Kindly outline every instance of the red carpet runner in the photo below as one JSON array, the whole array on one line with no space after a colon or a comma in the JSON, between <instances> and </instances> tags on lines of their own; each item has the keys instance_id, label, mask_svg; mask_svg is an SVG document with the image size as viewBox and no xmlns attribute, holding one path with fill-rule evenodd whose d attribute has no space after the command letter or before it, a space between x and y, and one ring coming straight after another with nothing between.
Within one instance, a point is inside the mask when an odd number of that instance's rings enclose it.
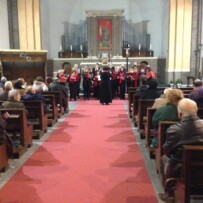
<instances>
[{"instance_id":1,"label":"red carpet runner","mask_svg":"<svg viewBox=\"0 0 203 203\"><path fill-rule=\"evenodd\" d=\"M133 134L123 102L119 100L115 101L110 105L100 105L98 101L91 100L89 101L80 101L76 108L59 126L42 145L0 191L0 203L153 203L157 202L153 189L146 171L140 151Z\"/></svg>"}]
</instances>

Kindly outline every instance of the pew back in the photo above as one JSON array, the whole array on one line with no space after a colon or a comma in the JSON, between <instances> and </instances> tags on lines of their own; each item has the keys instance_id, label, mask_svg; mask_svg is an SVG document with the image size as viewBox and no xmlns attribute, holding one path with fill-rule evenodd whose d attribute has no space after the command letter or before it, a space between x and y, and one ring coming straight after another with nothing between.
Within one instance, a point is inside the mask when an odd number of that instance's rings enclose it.
<instances>
[{"instance_id":1,"label":"pew back","mask_svg":"<svg viewBox=\"0 0 203 203\"><path fill-rule=\"evenodd\" d=\"M33 123L34 133L35 137L38 138L42 136L47 130L48 120L47 121L47 116L44 112L44 108L43 103L42 101L23 101L24 105L28 112L28 117L27 117L30 122Z\"/></svg>"},{"instance_id":2,"label":"pew back","mask_svg":"<svg viewBox=\"0 0 203 203\"><path fill-rule=\"evenodd\" d=\"M48 91L50 92L45 92L41 93L45 96L46 95L54 95L55 97L55 101L58 111L58 116L61 117L65 112L63 104L62 95L63 94L59 91ZM68 103L68 100L67 101ZM68 107L67 108L68 110Z\"/></svg>"},{"instance_id":3,"label":"pew back","mask_svg":"<svg viewBox=\"0 0 203 203\"><path fill-rule=\"evenodd\" d=\"M181 168L181 178L177 181L176 190L176 198L178 202L182 202L189 203L192 195L195 197L196 196L197 196L203 200L203 192L202 194L203 188L203 146L198 146L186 145L188 146L183 146L183 156Z\"/></svg>"}]
</instances>

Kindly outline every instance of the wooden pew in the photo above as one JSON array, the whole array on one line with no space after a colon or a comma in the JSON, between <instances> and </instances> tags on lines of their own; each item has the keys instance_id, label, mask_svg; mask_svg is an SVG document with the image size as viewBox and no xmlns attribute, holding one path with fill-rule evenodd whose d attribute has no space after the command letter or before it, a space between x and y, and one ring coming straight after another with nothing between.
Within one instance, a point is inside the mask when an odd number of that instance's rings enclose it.
<instances>
[{"instance_id":1,"label":"wooden pew","mask_svg":"<svg viewBox=\"0 0 203 203\"><path fill-rule=\"evenodd\" d=\"M160 177L160 179L162 179L161 168L161 158L164 153L163 154L163 149L162 147L165 142L166 136L166 132L167 128L176 123L178 122L172 121L161 121L159 122L158 133L158 144L156 149L155 150L155 155L156 163L157 173L159 173Z\"/></svg>"},{"instance_id":2,"label":"wooden pew","mask_svg":"<svg viewBox=\"0 0 203 203\"><path fill-rule=\"evenodd\" d=\"M138 109L139 103L139 95L135 95L134 93L133 97L133 101L132 116L134 125L136 128L137 124L136 122L137 120Z\"/></svg>"},{"instance_id":3,"label":"wooden pew","mask_svg":"<svg viewBox=\"0 0 203 203\"><path fill-rule=\"evenodd\" d=\"M175 196L176 202L186 203L190 203L191 202L191 198L192 196L195 200L195 196L202 200L201 202L203 202L203 148L202 144L201 146L186 145L184 146L183 147L182 161L181 168L181 176L179 180L178 178L176 185Z\"/></svg>"},{"instance_id":4,"label":"wooden pew","mask_svg":"<svg viewBox=\"0 0 203 203\"><path fill-rule=\"evenodd\" d=\"M8 168L9 166L8 161L8 157L7 153L6 144L1 144L0 147L0 172L5 172Z\"/></svg>"},{"instance_id":5,"label":"wooden pew","mask_svg":"<svg viewBox=\"0 0 203 203\"><path fill-rule=\"evenodd\" d=\"M55 96L50 94L51 95L46 94L42 95L44 96L46 101L46 105L49 107L47 111L46 110L46 114L48 117L48 126L52 126L57 122L58 116L58 111L56 103Z\"/></svg>"},{"instance_id":6,"label":"wooden pew","mask_svg":"<svg viewBox=\"0 0 203 203\"><path fill-rule=\"evenodd\" d=\"M197 116L198 114L199 118L203 119L203 107L198 107Z\"/></svg>"},{"instance_id":7,"label":"wooden pew","mask_svg":"<svg viewBox=\"0 0 203 203\"><path fill-rule=\"evenodd\" d=\"M147 108L147 119L145 125L145 142L147 149L149 153L150 158L154 158L155 156L155 148L151 148L150 146L151 144L151 140L154 138L153 133L152 119L154 114L156 110L157 109L151 108Z\"/></svg>"},{"instance_id":8,"label":"wooden pew","mask_svg":"<svg viewBox=\"0 0 203 203\"><path fill-rule=\"evenodd\" d=\"M58 117L61 117L65 112L62 99L62 93L59 91L48 91L50 92L45 92L41 93L45 96L46 95L50 95L50 94L55 96L55 101L58 111ZM68 111L68 107L67 105L67 109ZM67 101L68 103L68 98Z\"/></svg>"},{"instance_id":9,"label":"wooden pew","mask_svg":"<svg viewBox=\"0 0 203 203\"><path fill-rule=\"evenodd\" d=\"M43 103L42 101L23 101L24 105L28 112L28 117L27 117L30 123L31 122L33 125L33 137L37 139L38 139L42 136L47 132L48 122L48 120L47 116L44 112L44 108Z\"/></svg>"},{"instance_id":10,"label":"wooden pew","mask_svg":"<svg viewBox=\"0 0 203 203\"><path fill-rule=\"evenodd\" d=\"M4 112L2 111L8 112L10 116L7 120L7 122L6 131L10 134L14 136L18 135L19 137L20 145L13 147L14 157L14 158L18 158L23 154L24 154L27 149L27 148L31 147L32 143L33 131L33 124L29 123L27 119L27 111L24 109L13 109L5 108L0 111Z\"/></svg>"},{"instance_id":11,"label":"wooden pew","mask_svg":"<svg viewBox=\"0 0 203 203\"><path fill-rule=\"evenodd\" d=\"M144 119L142 118L146 117L147 113L147 108L152 106L153 105L155 100L153 99L140 99L139 102L138 110L137 123L137 127L140 134L140 138L144 138Z\"/></svg>"},{"instance_id":12,"label":"wooden pew","mask_svg":"<svg viewBox=\"0 0 203 203\"><path fill-rule=\"evenodd\" d=\"M134 93L135 94L137 87L129 87L128 90L128 112L131 119L132 117L132 110L133 98Z\"/></svg>"}]
</instances>

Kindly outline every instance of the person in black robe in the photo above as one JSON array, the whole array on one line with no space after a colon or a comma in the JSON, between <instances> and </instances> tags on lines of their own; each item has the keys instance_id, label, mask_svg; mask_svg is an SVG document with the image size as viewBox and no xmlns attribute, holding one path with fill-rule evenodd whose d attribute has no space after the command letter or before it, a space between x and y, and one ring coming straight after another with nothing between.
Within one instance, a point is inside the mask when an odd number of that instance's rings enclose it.
<instances>
[{"instance_id":1,"label":"person in black robe","mask_svg":"<svg viewBox=\"0 0 203 203\"><path fill-rule=\"evenodd\" d=\"M112 98L111 83L111 79L110 81L111 75L109 71L109 68L104 66L102 71L101 72L100 76L101 75L100 92L100 102L102 105L105 104L107 105L112 102Z\"/></svg>"}]
</instances>

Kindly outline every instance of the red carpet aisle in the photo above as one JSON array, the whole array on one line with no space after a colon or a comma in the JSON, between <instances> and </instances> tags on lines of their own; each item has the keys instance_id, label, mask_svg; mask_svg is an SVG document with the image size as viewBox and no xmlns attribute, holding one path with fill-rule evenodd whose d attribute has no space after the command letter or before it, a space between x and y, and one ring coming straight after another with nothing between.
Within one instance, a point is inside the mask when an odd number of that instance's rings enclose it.
<instances>
[{"instance_id":1,"label":"red carpet aisle","mask_svg":"<svg viewBox=\"0 0 203 203\"><path fill-rule=\"evenodd\" d=\"M59 126L42 145L0 191L0 203L153 203L157 202L151 183L144 167L144 164L137 144L132 131L124 106L123 101L118 100L109 105L100 105L98 101L93 101L80 101L77 107Z\"/></svg>"}]
</instances>

